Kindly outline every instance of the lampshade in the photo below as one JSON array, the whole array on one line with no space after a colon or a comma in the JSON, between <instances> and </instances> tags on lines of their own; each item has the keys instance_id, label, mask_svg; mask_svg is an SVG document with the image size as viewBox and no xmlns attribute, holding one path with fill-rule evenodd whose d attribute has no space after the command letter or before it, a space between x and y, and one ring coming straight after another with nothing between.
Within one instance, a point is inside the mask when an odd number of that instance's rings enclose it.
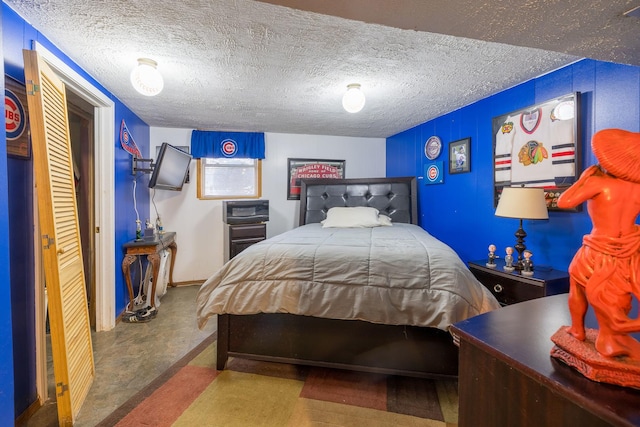
<instances>
[{"instance_id":1,"label":"lampshade","mask_svg":"<svg viewBox=\"0 0 640 427\"><path fill-rule=\"evenodd\" d=\"M362 110L364 106L365 102L365 97L361 89L361 84L349 84L347 87L347 91L344 95L342 101L343 106L346 111L352 113L356 113Z\"/></svg>"},{"instance_id":2,"label":"lampshade","mask_svg":"<svg viewBox=\"0 0 640 427\"><path fill-rule=\"evenodd\" d=\"M495 212L495 216L522 219L548 219L548 212L543 189L539 188L523 187L504 187Z\"/></svg>"},{"instance_id":3,"label":"lampshade","mask_svg":"<svg viewBox=\"0 0 640 427\"><path fill-rule=\"evenodd\" d=\"M160 93L163 88L163 79L157 68L157 62L147 58L138 58L138 65L133 70L130 77L133 87L140 93L146 96L154 96Z\"/></svg>"}]
</instances>

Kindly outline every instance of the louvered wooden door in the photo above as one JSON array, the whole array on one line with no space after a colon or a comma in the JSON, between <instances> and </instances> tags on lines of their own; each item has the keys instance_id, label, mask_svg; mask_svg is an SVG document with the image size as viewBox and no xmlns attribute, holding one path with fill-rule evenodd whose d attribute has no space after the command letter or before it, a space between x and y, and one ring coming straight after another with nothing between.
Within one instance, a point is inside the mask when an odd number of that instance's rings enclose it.
<instances>
[{"instance_id":1,"label":"louvered wooden door","mask_svg":"<svg viewBox=\"0 0 640 427\"><path fill-rule=\"evenodd\" d=\"M39 221L39 231L42 241L45 276L48 296L50 326L59 424L66 426L73 424L90 388L95 374L87 300L75 194L65 90L64 85L35 51L24 50L25 73L35 172Z\"/></svg>"}]
</instances>

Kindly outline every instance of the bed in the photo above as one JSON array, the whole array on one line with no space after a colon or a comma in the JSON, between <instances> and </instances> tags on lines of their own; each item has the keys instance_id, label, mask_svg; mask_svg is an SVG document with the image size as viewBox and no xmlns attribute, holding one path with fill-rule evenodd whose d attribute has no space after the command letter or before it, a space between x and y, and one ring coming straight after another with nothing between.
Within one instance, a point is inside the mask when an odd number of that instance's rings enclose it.
<instances>
[{"instance_id":1,"label":"bed","mask_svg":"<svg viewBox=\"0 0 640 427\"><path fill-rule=\"evenodd\" d=\"M498 302L475 278L453 250L417 225L416 181L414 177L363 179L314 179L301 181L301 190L299 227L249 247L228 262L202 285L197 297L197 317L201 328L213 316L218 321L217 369L224 369L230 357L428 378L457 377L458 351L447 328L453 323L499 307ZM369 224L373 210L380 224Z\"/></svg>"}]
</instances>

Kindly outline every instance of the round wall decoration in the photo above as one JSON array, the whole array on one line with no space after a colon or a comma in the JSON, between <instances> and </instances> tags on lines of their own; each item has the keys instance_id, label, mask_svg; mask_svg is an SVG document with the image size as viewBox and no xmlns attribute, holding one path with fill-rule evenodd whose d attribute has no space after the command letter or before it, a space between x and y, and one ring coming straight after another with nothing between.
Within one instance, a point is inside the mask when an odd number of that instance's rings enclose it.
<instances>
[{"instance_id":1,"label":"round wall decoration","mask_svg":"<svg viewBox=\"0 0 640 427\"><path fill-rule=\"evenodd\" d=\"M440 138L436 136L432 136L425 142L424 149L424 154L429 160L433 160L437 158L441 153L442 145Z\"/></svg>"}]
</instances>

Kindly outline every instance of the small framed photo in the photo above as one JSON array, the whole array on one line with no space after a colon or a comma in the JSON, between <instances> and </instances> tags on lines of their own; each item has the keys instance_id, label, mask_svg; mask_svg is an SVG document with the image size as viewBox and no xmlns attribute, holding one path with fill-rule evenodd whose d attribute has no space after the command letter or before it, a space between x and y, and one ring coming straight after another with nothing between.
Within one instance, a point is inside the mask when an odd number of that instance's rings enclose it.
<instances>
[{"instance_id":1,"label":"small framed photo","mask_svg":"<svg viewBox=\"0 0 640 427\"><path fill-rule=\"evenodd\" d=\"M449 174L457 174L470 172L471 160L471 156L470 145L471 139L470 137L451 142L449 145Z\"/></svg>"}]
</instances>

